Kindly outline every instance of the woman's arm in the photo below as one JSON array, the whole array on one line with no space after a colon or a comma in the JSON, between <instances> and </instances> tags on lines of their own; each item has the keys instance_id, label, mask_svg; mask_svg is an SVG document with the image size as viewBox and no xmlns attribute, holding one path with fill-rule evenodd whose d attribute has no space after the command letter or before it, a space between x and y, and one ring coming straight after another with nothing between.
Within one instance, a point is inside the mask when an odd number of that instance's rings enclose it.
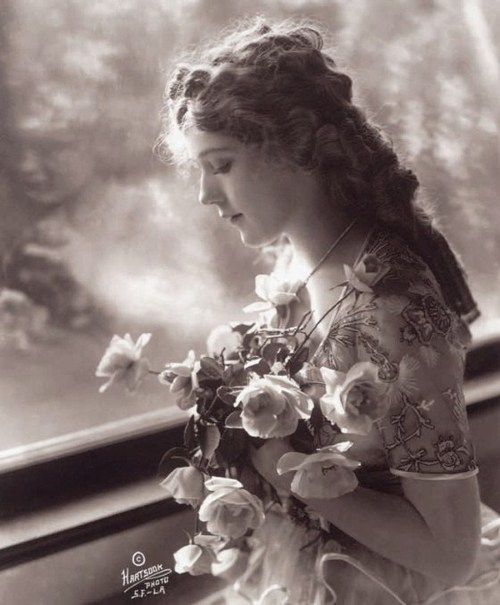
<instances>
[{"instance_id":1,"label":"woman's arm","mask_svg":"<svg viewBox=\"0 0 500 605\"><path fill-rule=\"evenodd\" d=\"M476 476L462 479L433 480L402 478L404 497L383 493L375 490L359 487L352 492L334 499L305 499L293 494L334 525L377 553L402 565L427 575L435 577L448 584L459 584L466 581L473 569L480 543L479 493ZM287 451L294 451L285 440L273 439L252 454L252 461L259 472L282 493L289 493L293 472L280 476L275 472L277 460Z\"/></svg>"},{"instance_id":2,"label":"woman's arm","mask_svg":"<svg viewBox=\"0 0 500 605\"><path fill-rule=\"evenodd\" d=\"M450 584L461 584L467 580L473 569L480 543L479 499L477 481L474 476L464 479L442 480L438 481L402 478L405 497L388 494L360 487L352 492L334 499L300 499L337 527L374 551L402 565Z\"/></svg>"}]
</instances>

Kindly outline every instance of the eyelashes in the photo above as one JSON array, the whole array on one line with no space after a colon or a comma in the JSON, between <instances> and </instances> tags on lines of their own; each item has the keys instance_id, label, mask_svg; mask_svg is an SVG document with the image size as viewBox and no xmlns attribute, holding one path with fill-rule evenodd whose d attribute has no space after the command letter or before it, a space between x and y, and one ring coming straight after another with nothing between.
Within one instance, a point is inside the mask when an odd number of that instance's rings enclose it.
<instances>
[{"instance_id":1,"label":"eyelashes","mask_svg":"<svg viewBox=\"0 0 500 605\"><path fill-rule=\"evenodd\" d=\"M228 161L223 164L216 170L214 170L213 175L220 174L228 173L231 168L232 165L232 161Z\"/></svg>"}]
</instances>

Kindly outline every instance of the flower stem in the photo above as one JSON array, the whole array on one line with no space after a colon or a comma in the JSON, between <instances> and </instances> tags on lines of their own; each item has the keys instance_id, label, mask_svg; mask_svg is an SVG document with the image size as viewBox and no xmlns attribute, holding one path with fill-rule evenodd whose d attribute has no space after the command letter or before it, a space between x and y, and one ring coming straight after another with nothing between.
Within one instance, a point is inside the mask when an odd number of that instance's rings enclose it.
<instances>
[{"instance_id":1,"label":"flower stem","mask_svg":"<svg viewBox=\"0 0 500 605\"><path fill-rule=\"evenodd\" d=\"M217 392L216 392L214 397L208 407L208 409L206 409L203 415L203 417L208 419L210 415L212 409L218 397Z\"/></svg>"},{"instance_id":2,"label":"flower stem","mask_svg":"<svg viewBox=\"0 0 500 605\"><path fill-rule=\"evenodd\" d=\"M299 323L292 334L292 336L296 336L296 335L302 327L303 325L309 321L309 317L312 315L312 311L308 310L302 317ZM306 322L306 317L308 318Z\"/></svg>"},{"instance_id":3,"label":"flower stem","mask_svg":"<svg viewBox=\"0 0 500 605\"><path fill-rule=\"evenodd\" d=\"M306 336L306 337L302 343L297 349L287 363L288 367L302 349L312 334L318 326L328 314L332 311L344 300L355 290L352 288L347 291L345 295L343 296L323 314L310 331Z\"/></svg>"}]
</instances>

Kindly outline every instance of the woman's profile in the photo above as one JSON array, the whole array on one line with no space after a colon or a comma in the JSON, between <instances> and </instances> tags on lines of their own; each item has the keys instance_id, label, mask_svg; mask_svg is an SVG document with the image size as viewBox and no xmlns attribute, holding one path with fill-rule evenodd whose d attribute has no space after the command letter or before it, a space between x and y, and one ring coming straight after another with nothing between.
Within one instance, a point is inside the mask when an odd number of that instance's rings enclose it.
<instances>
[{"instance_id":1,"label":"woman's profile","mask_svg":"<svg viewBox=\"0 0 500 605\"><path fill-rule=\"evenodd\" d=\"M498 515L480 502L477 480L478 469L468 426L463 390L464 361L470 338L468 326L479 314L461 265L430 215L417 200L418 179L401 162L386 137L352 101L352 80L323 49L323 34L315 24L287 21L269 24L260 18L233 28L218 41L176 68L167 87L168 110L164 138L175 163L194 162L200 170L199 202L238 230L244 245L257 248L287 237L293 252L293 266L302 268L304 277L286 320L296 326L305 305L310 309L318 338L307 367L302 388L314 399L316 409L313 451L349 441L348 457L359 464L342 475L327 472L336 464L308 474L306 456L290 435L267 438L262 446L251 448L251 459L257 471L281 497L282 506L274 507L252 534L254 549L245 568L232 575L226 602L278 603L305 604L336 603L343 605L402 603L492 604L500 602L500 548ZM319 523L331 539L316 543L307 523L297 522L299 514Z\"/></svg>"}]
</instances>

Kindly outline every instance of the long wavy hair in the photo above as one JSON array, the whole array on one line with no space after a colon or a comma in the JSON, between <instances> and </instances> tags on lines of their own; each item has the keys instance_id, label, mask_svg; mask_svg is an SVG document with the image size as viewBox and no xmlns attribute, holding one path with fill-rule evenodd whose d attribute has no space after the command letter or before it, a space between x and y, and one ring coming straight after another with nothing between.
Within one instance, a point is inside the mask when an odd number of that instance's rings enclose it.
<instances>
[{"instance_id":1,"label":"long wavy hair","mask_svg":"<svg viewBox=\"0 0 500 605\"><path fill-rule=\"evenodd\" d=\"M324 36L318 26L309 22L287 20L271 24L259 17L236 24L223 34L222 40L199 49L177 65L167 84L163 131L157 146L168 150L174 163L182 164L182 153L175 143L179 132L194 124L200 130L225 133L245 144L256 144L269 161L287 161L318 175L327 191L351 216L373 221L398 234L429 266L438 280L447 304L469 323L480 314L468 286L464 269L446 239L434 224L434 218L415 197L420 183L414 173L401 164L390 141L380 128L368 120L362 110L352 103L352 79L338 68L331 55L323 50Z\"/></svg>"}]
</instances>

